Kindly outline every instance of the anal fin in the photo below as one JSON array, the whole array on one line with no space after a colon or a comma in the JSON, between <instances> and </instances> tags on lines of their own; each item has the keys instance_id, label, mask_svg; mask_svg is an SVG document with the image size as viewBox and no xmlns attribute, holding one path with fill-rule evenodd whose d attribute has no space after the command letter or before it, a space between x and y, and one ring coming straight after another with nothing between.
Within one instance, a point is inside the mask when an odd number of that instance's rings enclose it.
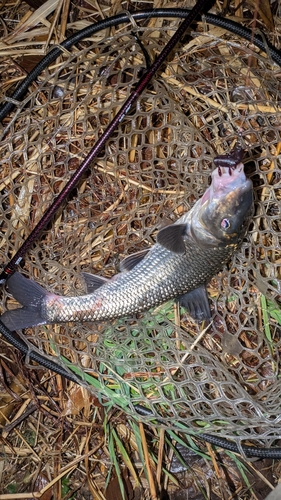
<instances>
[{"instance_id":1,"label":"anal fin","mask_svg":"<svg viewBox=\"0 0 281 500\"><path fill-rule=\"evenodd\" d=\"M192 318L198 321L209 320L211 317L210 307L209 304L208 297L205 286L202 286L190 291L185 294L178 297L179 303L181 306L185 308Z\"/></svg>"}]
</instances>

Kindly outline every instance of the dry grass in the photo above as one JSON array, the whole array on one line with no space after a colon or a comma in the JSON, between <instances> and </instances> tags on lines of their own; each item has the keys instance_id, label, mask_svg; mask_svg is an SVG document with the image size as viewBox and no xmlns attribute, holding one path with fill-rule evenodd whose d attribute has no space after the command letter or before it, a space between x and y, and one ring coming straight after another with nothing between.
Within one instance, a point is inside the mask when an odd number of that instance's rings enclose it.
<instances>
[{"instance_id":1,"label":"dry grass","mask_svg":"<svg viewBox=\"0 0 281 500\"><path fill-rule=\"evenodd\" d=\"M97 272L103 267L109 276L116 272L116 255L138 250L139 234L143 235L144 227L143 218L146 213L145 244L151 244L162 212L172 220L180 215L204 189L209 171L208 157L199 175L191 170L181 174L190 176L194 189L187 201L182 199L186 192L185 182L169 162L168 145L173 138L174 128L164 125L177 115L179 103L196 129L200 130L208 152L223 152L240 126L249 145L254 150L254 162L264 183L257 190L258 203L255 224L250 233L256 249L254 256L260 263L258 281L248 283L247 307L258 303L256 330L252 327L235 298L227 304L227 314L223 313L220 299L224 286L243 295L248 277L244 271L249 258L246 247L241 258L234 262L241 274L213 280L209 288L219 314L215 322L216 332L197 338L198 331L186 317L180 325L193 336L189 345L193 346L197 342L223 362L232 377L237 377L250 394L256 394L259 405L270 391L278 369L278 321L267 316L260 298L262 290L278 300L272 274L278 280L281 254L272 234L280 232L280 222L274 219L274 225L265 227L264 206L274 209L270 195L275 192L279 204L281 199L278 158L281 143L279 131L280 105L270 92L256 103L252 97L263 91L271 75L257 76L255 64L249 59L240 80L249 84L247 103L233 99L226 102L213 92L214 75L206 68L206 80L194 85L186 79L183 70L185 57L183 51L158 76L161 85L148 92L142 102L141 111L153 112L155 89L168 88L175 98L174 106L165 115L158 112L153 115L153 131L146 129L145 117L134 116L135 128L146 134L146 149L140 159L139 136L132 132L129 119L122 130L108 146L107 157L98 158L95 172L77 187L78 209L73 195L66 211L57 217L51 229L43 234L42 243L25 261L29 273L43 282L49 277L49 285L61 286L65 293L71 293L76 274L81 270L94 267ZM85 389L40 368L28 369L21 355L1 340L1 361L0 424L2 428L0 458L0 500L26 498L56 499L132 499L184 498L182 491L190 498L261 500L272 487L279 472L270 462L263 461L250 465L232 455L187 440L188 472L179 475L169 472L175 435L137 423L118 409ZM87 50L89 43L98 43L102 36L98 34L84 42L85 50L80 62L86 76L82 86L77 72L69 77L68 52L57 59L49 68L50 86L61 92L53 72L58 68L69 85L69 108L49 104L50 94L36 91L41 79L31 85L30 94L34 93L33 105L38 107L37 124L26 139L20 132L30 113L28 109L14 122L14 134L2 143L1 159L9 158L9 140L17 152L23 142L25 153L14 157L11 175L3 170L0 181L3 205L9 224L3 224L1 246L5 258L11 257L63 185L69 171L74 171L109 119L110 114L99 115L99 101L84 99L85 107L71 108L78 81L80 86L77 99L88 95L87 64L92 54ZM2 93L10 95L13 88L51 47L59 44L71 33L101 19L120 12L125 7L121 1L83 2L49 0L37 8L12 0L1 4L1 23L0 60ZM45 330L37 332L36 345L52 355L56 344L74 364L79 350L79 364L98 379L99 375L85 351L85 339L94 343L99 336L94 328L86 338L80 326L71 333L63 327L54 327L51 342ZM231 64L216 83L220 89L226 89L231 76L239 66L240 49L238 39L230 37L229 45L219 41L225 34L218 28L212 28L207 34L185 41L185 51L194 56L207 54L210 41ZM96 83L96 95L102 95L103 103L113 111L127 96L130 82L137 78L123 61L127 76L112 102L112 88L116 87L122 67L112 64L106 92ZM257 25L273 32L273 23L267 1L257 13ZM151 375L165 383L178 375L179 365L174 364L168 375L158 365ZM158 50L151 41L162 33L163 20L151 20L150 54ZM108 366L104 379L107 388L114 391L121 376ZM149 379L146 366L142 373L133 370L125 376L140 379L139 392ZM275 136L268 121L265 133L260 119L274 114L278 117ZM193 135L195 146L190 149L190 157L201 158L200 141ZM252 331L264 331L265 324L270 341L261 344ZM158 1L144 3L128 2L129 8L158 7ZM154 154L157 149L157 178L152 180L150 167ZM249 15L250 2L244 9L240 8L236 13L238 20ZM142 60L137 49L130 60L136 67ZM128 221L124 216L124 206L133 225L132 238L128 231ZM221 139L220 127L228 128L230 140ZM156 393L149 385L145 397L153 401ZM95 232L84 231L90 219L95 222ZM45 118L44 139L40 127L40 111ZM90 181L98 187L90 197L87 186ZM271 41L277 43L279 18ZM11 116L4 120L4 127L11 127ZM180 129L178 142L182 144L186 139ZM79 241L79 252L73 242L74 233ZM172 173L167 181L164 170L169 168ZM130 149L126 143L126 132L131 139ZM176 346L183 347L179 339L175 338ZM271 347L275 353L268 362ZM180 359L181 365L186 359L186 352ZM232 8L241 2L232 1ZM88 129L82 128L84 118ZM176 311L175 324L180 321ZM239 327L242 334L234 336ZM157 129L161 129L161 141Z\"/></svg>"}]
</instances>

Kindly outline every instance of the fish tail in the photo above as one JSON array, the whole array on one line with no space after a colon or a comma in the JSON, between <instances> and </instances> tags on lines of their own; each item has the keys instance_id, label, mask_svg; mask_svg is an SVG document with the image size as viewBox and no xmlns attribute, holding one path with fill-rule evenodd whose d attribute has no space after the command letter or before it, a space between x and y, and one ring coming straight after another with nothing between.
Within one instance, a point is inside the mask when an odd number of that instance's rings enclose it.
<instances>
[{"instance_id":1,"label":"fish tail","mask_svg":"<svg viewBox=\"0 0 281 500\"><path fill-rule=\"evenodd\" d=\"M16 330L33 326L45 324L47 323L46 318L44 318L43 308L45 299L49 293L42 287L33 281L26 278L16 271L7 281L7 289L13 296L23 307L17 309L6 311L0 318L7 328L11 330Z\"/></svg>"}]
</instances>

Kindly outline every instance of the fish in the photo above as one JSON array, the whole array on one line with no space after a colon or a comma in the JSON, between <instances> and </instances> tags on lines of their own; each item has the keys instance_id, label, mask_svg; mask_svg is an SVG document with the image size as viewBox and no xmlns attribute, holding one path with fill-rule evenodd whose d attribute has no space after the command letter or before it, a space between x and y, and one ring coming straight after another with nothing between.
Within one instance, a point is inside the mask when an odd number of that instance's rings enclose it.
<instances>
[{"instance_id":1,"label":"fish","mask_svg":"<svg viewBox=\"0 0 281 500\"><path fill-rule=\"evenodd\" d=\"M196 321L202 321L211 317L210 307L206 287L211 278L217 274L229 260L245 236L252 212L253 200L253 186L251 180L246 177L242 161L244 152L239 144L228 154L217 156L214 160L215 168L211 175L211 183L202 196L187 213L183 215L174 223L159 230L155 245L149 248L127 256L120 264L120 273L110 279L88 273L83 273L87 293L79 296L62 296L48 291L32 280L16 271L7 281L7 289L23 307L6 311L0 319L11 331L39 325L82 321L89 322L111 320L122 317L126 317L152 309L172 299L176 299Z\"/></svg>"}]
</instances>

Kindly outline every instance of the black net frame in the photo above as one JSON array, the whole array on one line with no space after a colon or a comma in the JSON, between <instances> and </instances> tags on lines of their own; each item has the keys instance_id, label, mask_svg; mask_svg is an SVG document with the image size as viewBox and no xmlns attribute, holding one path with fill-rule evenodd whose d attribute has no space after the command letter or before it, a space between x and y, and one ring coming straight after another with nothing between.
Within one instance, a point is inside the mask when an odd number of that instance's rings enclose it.
<instances>
[{"instance_id":1,"label":"black net frame","mask_svg":"<svg viewBox=\"0 0 281 500\"><path fill-rule=\"evenodd\" d=\"M202 195L208 184L214 156L230 150L240 129L248 151L246 161L247 172L254 182L255 212L249 232L239 252L225 270L210 283L209 290L212 300L213 324L194 346L200 328L184 314L180 316L171 303L155 312L109 324L59 325L27 330L21 335L30 348L58 362L72 374L75 368L87 388L105 399L136 415L135 405L143 404L152 413L145 419L195 431L210 432L239 441L248 438L266 445L280 437L278 426L280 409L279 378L280 326L274 314L280 303L280 127L279 70L267 55L246 45L218 28L211 28L202 34L195 33L180 47L140 99L137 106L119 127L87 177L81 183L55 221L25 259L24 271L41 284L59 293L76 295L83 292L83 283L78 274L83 270L110 277L118 271L118 264L124 256L154 243L157 231L166 220L173 222ZM14 254L60 189L129 94L146 62L130 28L126 27L94 36L63 54L58 63L44 71L36 88L32 89L12 120L1 144L2 262ZM160 26L138 28L138 34L153 58L176 27L176 20ZM16 306L3 291L3 309Z\"/></svg>"}]
</instances>

